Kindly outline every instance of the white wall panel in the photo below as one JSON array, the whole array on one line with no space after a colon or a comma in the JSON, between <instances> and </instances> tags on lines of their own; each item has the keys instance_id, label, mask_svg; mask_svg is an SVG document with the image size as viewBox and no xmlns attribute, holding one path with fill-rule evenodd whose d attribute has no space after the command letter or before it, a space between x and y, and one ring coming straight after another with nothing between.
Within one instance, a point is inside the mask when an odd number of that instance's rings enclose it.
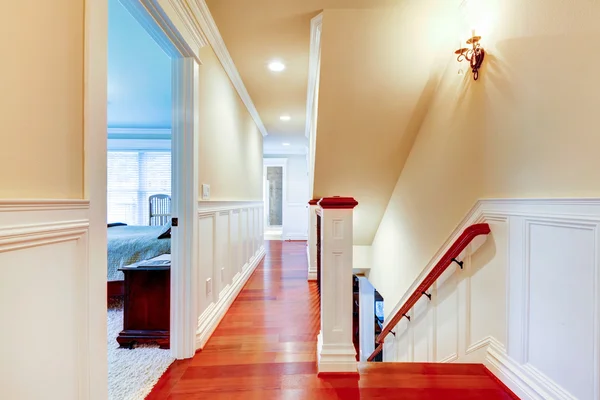
<instances>
[{"instance_id":1,"label":"white wall panel","mask_svg":"<svg viewBox=\"0 0 600 400\"><path fill-rule=\"evenodd\" d=\"M198 245L199 257L199 279L198 324L196 343L197 348L203 347L233 301L264 255L262 226L258 224L262 211L262 202L203 202L198 203L198 211L199 241ZM255 245L257 250L252 250Z\"/></svg>"},{"instance_id":2,"label":"white wall panel","mask_svg":"<svg viewBox=\"0 0 600 400\"><path fill-rule=\"evenodd\" d=\"M433 313L430 307L429 299L424 296L422 296L413 309L410 323L413 333L413 342L414 350L413 361L420 362L428 362L433 360Z\"/></svg>"},{"instance_id":3,"label":"white wall panel","mask_svg":"<svg viewBox=\"0 0 600 400\"><path fill-rule=\"evenodd\" d=\"M453 263L440 277L434 285L436 291L431 291L435 317L435 324L434 331L436 351L435 357L435 361L451 361L458 358L458 334L459 328L458 323L459 298L458 293L458 276L456 272L457 266Z\"/></svg>"},{"instance_id":4,"label":"white wall panel","mask_svg":"<svg viewBox=\"0 0 600 400\"><path fill-rule=\"evenodd\" d=\"M213 285L214 245L213 227L215 218L213 214L199 216L198 225L198 261L199 265L198 282L198 310L205 310L207 306L213 302Z\"/></svg>"},{"instance_id":5,"label":"white wall panel","mask_svg":"<svg viewBox=\"0 0 600 400\"><path fill-rule=\"evenodd\" d=\"M597 330L595 326L598 316L595 309L597 290L596 230L594 226L543 222L539 221L526 221L526 242L529 244L524 272L525 286L525 337L524 350L527 362L579 399L594 399L594 387L598 378L594 365L598 358L597 352L591 351L597 343Z\"/></svg>"},{"instance_id":6,"label":"white wall panel","mask_svg":"<svg viewBox=\"0 0 600 400\"><path fill-rule=\"evenodd\" d=\"M219 274L216 278L216 280L220 281L219 292L219 297L222 297L223 291L232 281L233 276L229 259L230 255L229 250L230 246L229 237L229 211L217 211L216 236L216 254L215 261Z\"/></svg>"},{"instance_id":7,"label":"white wall panel","mask_svg":"<svg viewBox=\"0 0 600 400\"><path fill-rule=\"evenodd\" d=\"M240 273L242 268L243 264L240 264L241 260L241 256L240 255L241 251L240 228L240 214L239 210L233 210L230 215L230 227L229 231L230 235L230 267L232 271L234 278Z\"/></svg>"},{"instance_id":8,"label":"white wall panel","mask_svg":"<svg viewBox=\"0 0 600 400\"><path fill-rule=\"evenodd\" d=\"M487 337L492 336L504 344L506 340L507 319L506 304L506 283L507 243L507 221L488 220L492 231L487 241L474 253L468 258L467 269L465 279L467 283L467 309L466 316L467 320L465 344L468 351Z\"/></svg>"},{"instance_id":9,"label":"white wall panel","mask_svg":"<svg viewBox=\"0 0 600 400\"><path fill-rule=\"evenodd\" d=\"M89 304L88 215L89 203L81 201L17 201L0 201L0 318L2 322L0 346L0 385L4 397L14 399L36 399L52 397L68 400L89 399L89 362L90 346L88 326L90 322Z\"/></svg>"},{"instance_id":10,"label":"white wall panel","mask_svg":"<svg viewBox=\"0 0 600 400\"><path fill-rule=\"evenodd\" d=\"M243 271L247 267L250 256L248 248L249 242L249 231L248 210L243 208L240 212L240 259L243 261L242 268Z\"/></svg>"}]
</instances>

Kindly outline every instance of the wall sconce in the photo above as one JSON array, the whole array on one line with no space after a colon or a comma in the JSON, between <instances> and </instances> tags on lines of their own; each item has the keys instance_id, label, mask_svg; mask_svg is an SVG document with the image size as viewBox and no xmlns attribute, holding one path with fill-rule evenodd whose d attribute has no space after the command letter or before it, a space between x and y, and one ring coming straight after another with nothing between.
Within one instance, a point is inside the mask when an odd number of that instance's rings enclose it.
<instances>
[{"instance_id":1,"label":"wall sconce","mask_svg":"<svg viewBox=\"0 0 600 400\"><path fill-rule=\"evenodd\" d=\"M474 31L472 31L472 36L466 43L473 46L470 48L460 48L454 52L458 55L457 60L458 62L467 61L469 62L474 76L474 80L478 80L478 71L482 64L484 59L485 53L484 49L480 45L481 36L475 36Z\"/></svg>"}]
</instances>

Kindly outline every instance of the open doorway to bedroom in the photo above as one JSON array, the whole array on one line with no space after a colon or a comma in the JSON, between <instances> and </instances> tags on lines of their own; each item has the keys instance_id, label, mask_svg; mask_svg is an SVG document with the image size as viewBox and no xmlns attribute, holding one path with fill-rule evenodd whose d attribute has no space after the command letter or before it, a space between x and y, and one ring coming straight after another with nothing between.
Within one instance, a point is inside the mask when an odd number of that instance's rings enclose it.
<instances>
[{"instance_id":1,"label":"open doorway to bedroom","mask_svg":"<svg viewBox=\"0 0 600 400\"><path fill-rule=\"evenodd\" d=\"M109 399L143 398L174 359L170 351L171 214L173 170L172 141L173 113L172 60L130 12L132 3L125 0L108 0L108 10L107 167L107 270L108 315L107 319Z\"/></svg>"}]
</instances>

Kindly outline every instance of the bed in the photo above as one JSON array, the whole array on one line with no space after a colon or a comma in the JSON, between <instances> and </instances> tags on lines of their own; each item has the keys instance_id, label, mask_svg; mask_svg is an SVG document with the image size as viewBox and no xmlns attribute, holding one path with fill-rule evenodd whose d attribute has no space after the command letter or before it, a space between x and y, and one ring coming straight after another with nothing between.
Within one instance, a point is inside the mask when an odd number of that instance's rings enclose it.
<instances>
[{"instance_id":1,"label":"bed","mask_svg":"<svg viewBox=\"0 0 600 400\"><path fill-rule=\"evenodd\" d=\"M117 269L121 267L145 260L164 254L170 254L171 250L171 243L169 226L137 226L119 225L117 226L110 226L107 231L108 233L108 266L107 270L108 292L109 297L123 294L123 273Z\"/></svg>"}]
</instances>

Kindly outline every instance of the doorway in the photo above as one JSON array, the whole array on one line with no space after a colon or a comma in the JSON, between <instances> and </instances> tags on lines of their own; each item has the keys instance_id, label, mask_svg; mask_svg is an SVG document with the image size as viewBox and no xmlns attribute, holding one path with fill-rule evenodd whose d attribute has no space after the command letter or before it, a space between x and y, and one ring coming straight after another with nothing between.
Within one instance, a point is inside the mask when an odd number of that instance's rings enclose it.
<instances>
[{"instance_id":1,"label":"doorway","mask_svg":"<svg viewBox=\"0 0 600 400\"><path fill-rule=\"evenodd\" d=\"M171 204L179 194L172 191L172 183L175 179L172 166L172 135L173 117L172 60L136 19L128 9L131 4L121 0L107 0L109 5L108 20L107 153L107 285L108 298L107 325L108 390L110 399L143 397L147 394L174 359L170 352L170 288L172 211ZM130 371L144 371L138 375Z\"/></svg>"},{"instance_id":2,"label":"doorway","mask_svg":"<svg viewBox=\"0 0 600 400\"><path fill-rule=\"evenodd\" d=\"M283 228L285 220L285 206L287 203L286 195L287 159L279 158L264 159L263 174L264 221L265 231L265 240L282 240L283 236Z\"/></svg>"},{"instance_id":3,"label":"doorway","mask_svg":"<svg viewBox=\"0 0 600 400\"><path fill-rule=\"evenodd\" d=\"M197 289L197 255L194 244L198 242L197 215L198 181L198 140L197 123L194 119L195 106L198 102L199 49L206 44L200 36L181 35L182 30L186 32L197 30L196 26L175 9L176 4L166 2L161 4L148 0L118 0L156 42L170 59L172 75L172 106L171 149L172 153L171 214L178 224L173 223L171 235L170 302L169 308L170 330L170 355L177 360L194 356L196 348L197 315L196 311ZM88 354L89 360L90 392L106 399L107 347L99 343L106 343L107 246L107 126L106 121L107 99L107 20L108 0L91 0L85 3L85 47L84 140L85 198L90 200L89 217L88 255L90 272L86 289L88 299L87 310L89 331Z\"/></svg>"}]
</instances>

